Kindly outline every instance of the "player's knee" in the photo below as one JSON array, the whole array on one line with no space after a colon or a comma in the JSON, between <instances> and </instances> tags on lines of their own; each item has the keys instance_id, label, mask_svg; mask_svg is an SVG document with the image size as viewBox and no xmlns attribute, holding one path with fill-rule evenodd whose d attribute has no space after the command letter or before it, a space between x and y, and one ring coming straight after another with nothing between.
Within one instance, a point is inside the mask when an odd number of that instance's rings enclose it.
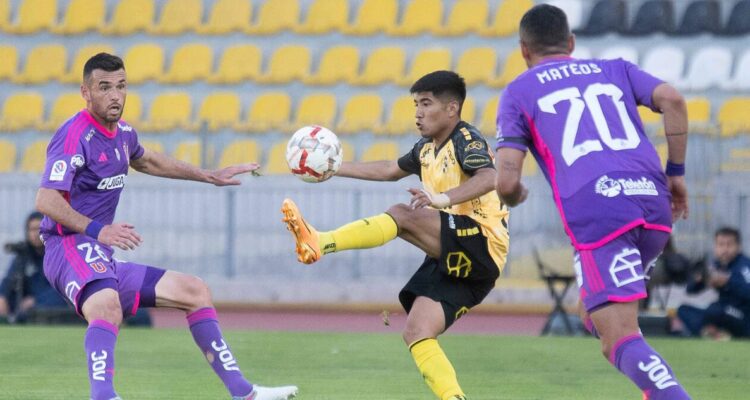
<instances>
[{"instance_id":1,"label":"player's knee","mask_svg":"<svg viewBox=\"0 0 750 400\"><path fill-rule=\"evenodd\" d=\"M106 289L96 293L86 300L82 308L82 312L87 321L100 320L104 320L115 325L119 325L122 321L122 309L118 294L115 291Z\"/></svg>"},{"instance_id":2,"label":"player's knee","mask_svg":"<svg viewBox=\"0 0 750 400\"><path fill-rule=\"evenodd\" d=\"M210 290L204 281L196 276L189 275L185 277L182 286L185 297L189 303L190 308L196 309L213 306L212 305Z\"/></svg>"},{"instance_id":3,"label":"player's knee","mask_svg":"<svg viewBox=\"0 0 750 400\"><path fill-rule=\"evenodd\" d=\"M407 325L407 326L402 333L402 338L407 346L410 346L417 341L434 336L417 326L411 326Z\"/></svg>"},{"instance_id":4,"label":"player's knee","mask_svg":"<svg viewBox=\"0 0 750 400\"><path fill-rule=\"evenodd\" d=\"M404 204L397 204L390 207L386 212L388 214L393 218L397 226L402 230L409 230L409 225L413 219L409 217L414 211L408 206Z\"/></svg>"}]
</instances>

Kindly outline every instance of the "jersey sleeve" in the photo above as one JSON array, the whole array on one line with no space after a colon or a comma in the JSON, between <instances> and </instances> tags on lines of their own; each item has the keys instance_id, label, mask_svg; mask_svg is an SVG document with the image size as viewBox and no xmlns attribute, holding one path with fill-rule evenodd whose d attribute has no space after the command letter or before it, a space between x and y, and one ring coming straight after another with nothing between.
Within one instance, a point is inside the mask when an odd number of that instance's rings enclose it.
<instances>
[{"instance_id":1,"label":"jersey sleeve","mask_svg":"<svg viewBox=\"0 0 750 400\"><path fill-rule=\"evenodd\" d=\"M489 150L487 143L484 139L478 132L465 128L461 128L462 135L458 135L455 144L455 149L457 160L463 171L472 176L475 171L484 168L494 168L493 158Z\"/></svg>"},{"instance_id":2,"label":"jersey sleeve","mask_svg":"<svg viewBox=\"0 0 750 400\"><path fill-rule=\"evenodd\" d=\"M71 186L78 169L83 167L86 162L84 149L80 139L80 135L69 131L64 127L56 133L51 140L47 148L45 168L42 176L41 187L65 191L70 191Z\"/></svg>"},{"instance_id":3,"label":"jersey sleeve","mask_svg":"<svg viewBox=\"0 0 750 400\"><path fill-rule=\"evenodd\" d=\"M634 64L627 61L623 61L625 68L626 75L628 78L632 92L638 104L648 107L654 111L659 112L661 110L655 109L653 102L652 96L655 88L664 82L656 77L644 71Z\"/></svg>"},{"instance_id":4,"label":"jersey sleeve","mask_svg":"<svg viewBox=\"0 0 750 400\"><path fill-rule=\"evenodd\" d=\"M137 133L133 128L132 133L129 139L129 158L131 161L136 160L142 157L144 153L145 149L141 145L138 139Z\"/></svg>"},{"instance_id":5,"label":"jersey sleeve","mask_svg":"<svg viewBox=\"0 0 750 400\"><path fill-rule=\"evenodd\" d=\"M418 175L421 179L421 165L419 161L419 154L421 147L421 141L416 143L412 149L397 160L399 168L409 173Z\"/></svg>"},{"instance_id":6,"label":"jersey sleeve","mask_svg":"<svg viewBox=\"0 0 750 400\"><path fill-rule=\"evenodd\" d=\"M497 140L496 149L503 147L508 147L526 152L531 142L531 138L526 118L519 103L510 92L510 88L507 88L501 97L497 115Z\"/></svg>"}]
</instances>

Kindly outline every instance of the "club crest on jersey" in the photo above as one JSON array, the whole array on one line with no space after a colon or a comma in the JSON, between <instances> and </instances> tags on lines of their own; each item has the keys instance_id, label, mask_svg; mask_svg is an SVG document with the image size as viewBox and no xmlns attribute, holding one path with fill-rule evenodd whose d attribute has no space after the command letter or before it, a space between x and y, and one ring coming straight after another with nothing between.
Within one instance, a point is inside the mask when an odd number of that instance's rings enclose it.
<instances>
[{"instance_id":1,"label":"club crest on jersey","mask_svg":"<svg viewBox=\"0 0 750 400\"><path fill-rule=\"evenodd\" d=\"M63 160L57 160L53 165L50 172L49 181L62 181L67 170L67 163Z\"/></svg>"},{"instance_id":2,"label":"club crest on jersey","mask_svg":"<svg viewBox=\"0 0 750 400\"><path fill-rule=\"evenodd\" d=\"M121 188L125 185L126 174L121 174L111 177L103 178L100 182L97 187L98 190L111 190Z\"/></svg>"},{"instance_id":3,"label":"club crest on jersey","mask_svg":"<svg viewBox=\"0 0 750 400\"><path fill-rule=\"evenodd\" d=\"M72 155L70 162L71 166L74 168L78 168L82 167L85 163L85 161L82 155L78 154L77 154L73 156Z\"/></svg>"}]
</instances>

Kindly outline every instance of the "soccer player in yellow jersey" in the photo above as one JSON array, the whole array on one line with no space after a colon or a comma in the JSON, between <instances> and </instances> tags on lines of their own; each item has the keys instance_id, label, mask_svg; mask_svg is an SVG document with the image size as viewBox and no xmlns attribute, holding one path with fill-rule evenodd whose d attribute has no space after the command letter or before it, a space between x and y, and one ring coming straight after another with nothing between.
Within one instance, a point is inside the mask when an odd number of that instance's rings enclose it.
<instances>
[{"instance_id":1,"label":"soccer player in yellow jersey","mask_svg":"<svg viewBox=\"0 0 750 400\"><path fill-rule=\"evenodd\" d=\"M458 383L455 371L436 340L453 322L483 300L493 287L506 260L509 240L507 228L508 211L494 191L495 172L493 158L484 139L476 128L461 120L461 109L466 96L465 82L458 74L448 71L436 71L421 77L410 89L416 109L416 126L422 137L411 150L397 161L345 162L337 172L338 176L377 181L395 181L414 173L420 177L424 188L410 188L411 204L396 204L382 214L358 220L328 232L317 231L304 220L296 205L289 199L284 200L282 210L286 224L296 240L296 249L300 262L312 264L326 254L345 250L378 247L399 236L426 252L425 260L400 293L399 298L408 315L403 337L425 381L440 400L466 400L465 395Z\"/></svg>"}]
</instances>

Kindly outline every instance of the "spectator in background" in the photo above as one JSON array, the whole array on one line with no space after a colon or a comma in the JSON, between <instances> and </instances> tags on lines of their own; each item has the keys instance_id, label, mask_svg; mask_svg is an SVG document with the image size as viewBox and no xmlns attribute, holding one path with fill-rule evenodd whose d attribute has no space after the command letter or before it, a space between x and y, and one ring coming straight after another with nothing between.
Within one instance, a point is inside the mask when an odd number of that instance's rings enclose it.
<instances>
[{"instance_id":1,"label":"spectator in background","mask_svg":"<svg viewBox=\"0 0 750 400\"><path fill-rule=\"evenodd\" d=\"M687 290L690 294L699 292L708 287L715 288L720 298L706 309L702 309L689 305L681 305L678 310L678 315L690 335L697 336L702 334L712 338L720 338L728 333L735 337L750 337L750 259L741 253L741 239L740 232L733 228L725 227L718 230L715 235L714 250L715 262L705 272L696 274L688 285Z\"/></svg>"},{"instance_id":2,"label":"spectator in background","mask_svg":"<svg viewBox=\"0 0 750 400\"><path fill-rule=\"evenodd\" d=\"M7 243L4 250L15 255L6 275L0 284L0 322L16 321L23 322L30 311L43 308L66 308L66 302L50 285L43 273L44 246L40 238L39 228L43 215L38 212L33 212L26 218L25 229L25 240L17 243Z\"/></svg>"}]
</instances>

